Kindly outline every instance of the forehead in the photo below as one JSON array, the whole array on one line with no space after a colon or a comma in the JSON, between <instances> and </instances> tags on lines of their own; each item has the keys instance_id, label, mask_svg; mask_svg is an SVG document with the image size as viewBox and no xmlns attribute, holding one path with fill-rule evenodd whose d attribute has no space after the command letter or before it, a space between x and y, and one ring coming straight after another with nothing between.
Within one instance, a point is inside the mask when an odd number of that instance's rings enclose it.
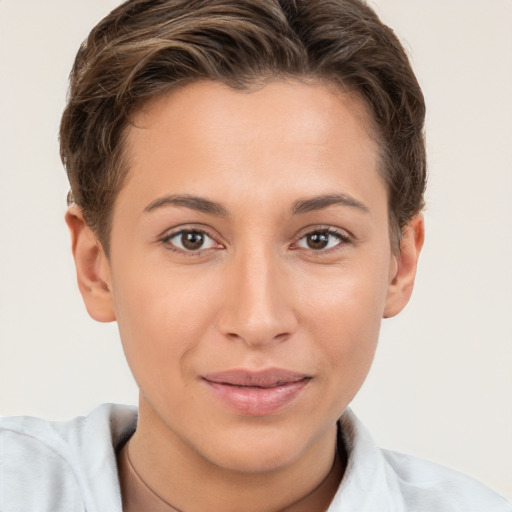
<instances>
[{"instance_id":1,"label":"forehead","mask_svg":"<svg viewBox=\"0 0 512 512\"><path fill-rule=\"evenodd\" d=\"M220 82L205 80L196 81L184 86L178 86L151 99L134 112L128 131L130 139L138 128L162 128L175 116L174 120L184 128L192 126L195 132L216 123L219 128L227 129L231 126L237 129L237 136L249 139L253 133L249 130L267 122L270 114L274 125L277 129L285 123L288 131L280 133L280 139L285 139L292 123L296 123L297 129L293 134L295 136L299 133L312 142L323 142L326 132L331 129L341 106L350 111L353 130L362 131L372 140L374 132L372 116L365 102L358 94L346 91L331 82L324 82L316 80L305 81L293 78L270 81L258 86L249 86L243 89L235 89ZM165 119L161 114L164 109L168 112Z\"/></svg>"},{"instance_id":2,"label":"forehead","mask_svg":"<svg viewBox=\"0 0 512 512\"><path fill-rule=\"evenodd\" d=\"M282 80L268 83L263 87L239 91L217 82L197 82L155 98L136 113L127 132L126 148L129 164L128 178L124 188L148 196L161 193L158 188L166 188L167 193L183 187L179 192L196 193L214 192L219 184L224 188L225 198L229 197L229 189L252 187L253 196L259 190L281 187L282 195L287 191L314 188L324 194L323 188L350 187L359 180L359 188L371 183L360 175L371 171L373 179L381 185L377 170L377 150L369 128L370 124L363 105L357 98L327 84Z\"/></svg>"}]
</instances>

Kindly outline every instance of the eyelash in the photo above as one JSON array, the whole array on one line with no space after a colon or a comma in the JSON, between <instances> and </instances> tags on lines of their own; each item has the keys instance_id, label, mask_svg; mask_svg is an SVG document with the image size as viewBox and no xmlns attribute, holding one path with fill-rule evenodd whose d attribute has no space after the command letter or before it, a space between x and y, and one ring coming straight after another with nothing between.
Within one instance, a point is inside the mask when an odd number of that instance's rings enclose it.
<instances>
[{"instance_id":1,"label":"eyelash","mask_svg":"<svg viewBox=\"0 0 512 512\"><path fill-rule=\"evenodd\" d=\"M165 235L160 240L169 250L186 256L195 257L202 256L207 252L218 249L213 247L195 250L188 250L177 247L172 244L171 240L177 237L183 236L183 234L188 233L198 234L207 237L217 244L223 246L215 241L214 237L205 230L198 228L186 228L175 231ZM339 250L345 245L353 243L352 238L346 232L337 230L329 227L317 228L303 233L293 245L295 246L301 241L307 237L317 234L323 234L337 239L338 243L333 247L318 250L305 248L315 255L320 255L330 253ZM299 249L294 246L293 250Z\"/></svg>"},{"instance_id":2,"label":"eyelash","mask_svg":"<svg viewBox=\"0 0 512 512\"><path fill-rule=\"evenodd\" d=\"M317 250L309 248L303 248L310 251L315 255L329 254L336 251L341 249L344 245L352 243L351 237L345 232L329 227L323 228L317 228L306 232L302 234L298 240L294 245L296 245L305 238L309 236L316 235L326 235L329 237L333 237L337 239L338 243L333 247L322 249Z\"/></svg>"},{"instance_id":3,"label":"eyelash","mask_svg":"<svg viewBox=\"0 0 512 512\"><path fill-rule=\"evenodd\" d=\"M165 235L161 238L161 242L170 250L177 253L187 256L194 257L203 256L205 252L209 252L213 250L218 250L215 248L200 249L195 251L191 250L182 249L174 246L171 242L171 240L177 237L183 236L183 234L188 233L198 234L207 237L216 243L216 244L221 245L216 242L214 237L205 230L198 228L186 228L175 231Z\"/></svg>"}]
</instances>

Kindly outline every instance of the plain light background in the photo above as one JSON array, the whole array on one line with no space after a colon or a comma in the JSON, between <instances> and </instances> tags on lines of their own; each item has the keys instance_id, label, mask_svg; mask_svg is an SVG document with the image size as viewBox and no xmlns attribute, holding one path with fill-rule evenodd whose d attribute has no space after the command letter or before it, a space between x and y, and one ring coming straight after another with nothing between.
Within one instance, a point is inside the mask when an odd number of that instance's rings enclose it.
<instances>
[{"instance_id":1,"label":"plain light background","mask_svg":"<svg viewBox=\"0 0 512 512\"><path fill-rule=\"evenodd\" d=\"M426 216L427 237L412 302L400 316L383 322L381 339L373 370L353 406L381 446L427 458L471 474L512 500L512 27L512 0L376 0L373 4L384 21L392 26L407 48L426 97L428 109L427 129L430 178ZM136 403L138 392L126 366L115 324L97 324L88 318L76 286L67 230L63 220L67 182L58 155L57 134L60 115L64 105L68 74L78 45L95 23L120 2L111 0L0 0L0 415L31 414L59 420L88 412L97 404L110 401Z\"/></svg>"}]
</instances>

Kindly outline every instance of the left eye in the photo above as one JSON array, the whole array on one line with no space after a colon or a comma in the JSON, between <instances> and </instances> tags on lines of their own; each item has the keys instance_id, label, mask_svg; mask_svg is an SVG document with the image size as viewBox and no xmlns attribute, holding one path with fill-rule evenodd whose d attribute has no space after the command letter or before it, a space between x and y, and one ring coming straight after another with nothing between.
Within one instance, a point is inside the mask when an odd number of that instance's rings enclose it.
<instances>
[{"instance_id":1,"label":"left eye","mask_svg":"<svg viewBox=\"0 0 512 512\"><path fill-rule=\"evenodd\" d=\"M195 230L183 230L169 237L166 242L186 252L203 250L213 248L216 244L214 240L204 232Z\"/></svg>"},{"instance_id":2,"label":"left eye","mask_svg":"<svg viewBox=\"0 0 512 512\"><path fill-rule=\"evenodd\" d=\"M303 248L313 250L323 250L332 248L338 245L344 241L343 237L339 234L328 231L315 231L304 236L298 241L297 246Z\"/></svg>"}]
</instances>

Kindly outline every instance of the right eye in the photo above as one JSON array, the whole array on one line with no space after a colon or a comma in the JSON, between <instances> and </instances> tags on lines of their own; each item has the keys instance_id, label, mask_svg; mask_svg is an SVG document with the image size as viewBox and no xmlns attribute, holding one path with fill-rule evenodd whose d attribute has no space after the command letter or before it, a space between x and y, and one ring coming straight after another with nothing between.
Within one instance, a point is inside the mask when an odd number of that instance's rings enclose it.
<instances>
[{"instance_id":1,"label":"right eye","mask_svg":"<svg viewBox=\"0 0 512 512\"><path fill-rule=\"evenodd\" d=\"M214 248L217 244L208 234L203 231L197 230L192 230L181 230L171 234L163 240L166 244L170 245L172 250L179 250L179 251L196 253L205 250Z\"/></svg>"}]
</instances>

